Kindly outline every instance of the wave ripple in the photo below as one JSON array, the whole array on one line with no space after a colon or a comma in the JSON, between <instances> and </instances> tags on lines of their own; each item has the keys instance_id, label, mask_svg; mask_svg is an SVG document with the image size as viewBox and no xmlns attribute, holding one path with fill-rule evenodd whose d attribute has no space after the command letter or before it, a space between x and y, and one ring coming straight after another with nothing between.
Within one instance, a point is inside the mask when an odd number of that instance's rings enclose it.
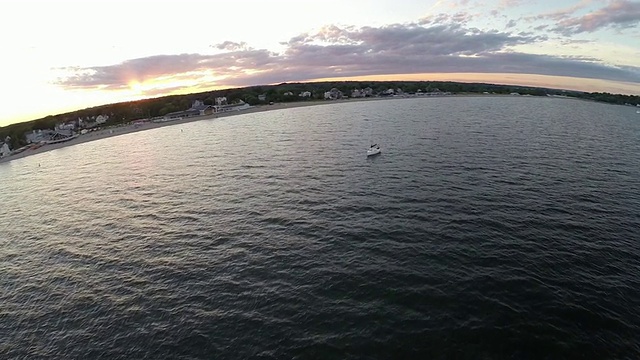
<instances>
[{"instance_id":1,"label":"wave ripple","mask_svg":"<svg viewBox=\"0 0 640 360\"><path fill-rule=\"evenodd\" d=\"M60 149L0 165L0 274L0 358L130 359L289 358L383 359L396 358L550 359L569 358L628 359L640 357L640 235L640 124L622 107L558 99L457 97L348 103L251 114L160 128ZM363 152L371 140L383 144L382 155L367 160ZM97 154L109 161L87 160Z\"/></svg>"}]
</instances>

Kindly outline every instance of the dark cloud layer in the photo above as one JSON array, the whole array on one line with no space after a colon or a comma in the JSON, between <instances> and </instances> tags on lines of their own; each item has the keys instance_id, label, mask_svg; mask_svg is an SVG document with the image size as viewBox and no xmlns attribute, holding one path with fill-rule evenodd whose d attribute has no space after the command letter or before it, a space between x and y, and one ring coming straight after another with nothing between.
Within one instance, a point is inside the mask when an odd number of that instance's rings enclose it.
<instances>
[{"instance_id":1,"label":"dark cloud layer","mask_svg":"<svg viewBox=\"0 0 640 360\"><path fill-rule=\"evenodd\" d=\"M125 89L132 80L143 82L149 79L178 76L197 80L207 75L228 77L219 85L238 86L308 80L316 78L389 74L474 72L472 73L515 73L568 76L640 83L640 68L607 66L592 59L537 55L515 52L510 49L516 45L536 43L547 39L530 33L515 33L495 31L483 31L465 26L465 15L459 14L441 19L437 17L421 20L417 23L363 28L328 26L313 34L301 34L284 43L286 50L279 54L262 49L252 49L244 43L227 42L211 46L224 52L211 55L194 54L162 55L129 60L117 65L69 69L74 75L60 80L59 85L69 88Z\"/></svg>"}]
</instances>

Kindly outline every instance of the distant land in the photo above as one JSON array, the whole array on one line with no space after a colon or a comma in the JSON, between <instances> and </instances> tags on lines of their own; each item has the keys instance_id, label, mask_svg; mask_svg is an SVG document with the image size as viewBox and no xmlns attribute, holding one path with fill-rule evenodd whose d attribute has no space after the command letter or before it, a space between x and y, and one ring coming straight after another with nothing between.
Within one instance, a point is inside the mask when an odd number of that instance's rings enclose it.
<instances>
[{"instance_id":1,"label":"distant land","mask_svg":"<svg viewBox=\"0 0 640 360\"><path fill-rule=\"evenodd\" d=\"M188 109L196 99L207 105L214 105L217 98L224 97L229 104L244 102L250 105L320 100L325 99L325 92L335 89L340 98L362 97L413 96L417 94L429 94L433 95L444 94L456 95L473 94L514 94L536 96L563 96L620 105L633 105L640 104L640 96L555 89L535 87L478 83L445 82L435 81L344 81L334 82L283 83L276 85L266 85L210 91L180 95L173 95L128 102L103 105L46 117L26 122L0 127L0 141L9 136L11 148L17 148L27 144L24 134L35 130L53 129L56 125L79 119L108 115L109 119L105 127L129 123L136 120L162 117L170 113Z\"/></svg>"}]
</instances>

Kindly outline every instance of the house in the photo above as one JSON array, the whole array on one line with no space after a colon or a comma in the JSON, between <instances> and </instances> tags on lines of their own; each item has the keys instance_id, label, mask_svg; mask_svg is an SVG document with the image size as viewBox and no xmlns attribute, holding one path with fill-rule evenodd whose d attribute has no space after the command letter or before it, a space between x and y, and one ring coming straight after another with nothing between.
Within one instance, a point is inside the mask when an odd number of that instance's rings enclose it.
<instances>
[{"instance_id":1,"label":"house","mask_svg":"<svg viewBox=\"0 0 640 360\"><path fill-rule=\"evenodd\" d=\"M448 92L444 92L437 88L434 88L434 89L428 92L424 93L424 95L429 96L438 96L449 95L452 93Z\"/></svg>"},{"instance_id":2,"label":"house","mask_svg":"<svg viewBox=\"0 0 640 360\"><path fill-rule=\"evenodd\" d=\"M343 93L339 90L336 88L332 88L331 90L324 93L324 99L327 100L334 100L339 99L343 97Z\"/></svg>"},{"instance_id":3,"label":"house","mask_svg":"<svg viewBox=\"0 0 640 360\"><path fill-rule=\"evenodd\" d=\"M289 91L284 93L283 92L283 96L292 96L294 95L293 92Z\"/></svg>"},{"instance_id":4,"label":"house","mask_svg":"<svg viewBox=\"0 0 640 360\"><path fill-rule=\"evenodd\" d=\"M261 101L266 101L266 96L265 94L261 94L259 95L258 96L258 100Z\"/></svg>"},{"instance_id":5,"label":"house","mask_svg":"<svg viewBox=\"0 0 640 360\"><path fill-rule=\"evenodd\" d=\"M312 96L311 92L307 91L303 91L305 92L302 92L297 96L302 97L310 97Z\"/></svg>"},{"instance_id":6,"label":"house","mask_svg":"<svg viewBox=\"0 0 640 360\"><path fill-rule=\"evenodd\" d=\"M195 100L191 107L187 110L174 112L169 113L164 116L164 120L175 120L185 118L212 114L214 111L214 107L210 105L205 105L201 100Z\"/></svg>"},{"instance_id":7,"label":"house","mask_svg":"<svg viewBox=\"0 0 640 360\"><path fill-rule=\"evenodd\" d=\"M73 130L66 128L62 128L58 125L54 130L47 129L41 130L34 130L30 133L26 133L25 137L28 143L32 144L43 143L58 142L62 140L73 138L74 134Z\"/></svg>"},{"instance_id":8,"label":"house","mask_svg":"<svg viewBox=\"0 0 640 360\"><path fill-rule=\"evenodd\" d=\"M49 129L39 130L34 130L30 133L26 133L25 136L27 143L38 143L50 140L55 133L55 131Z\"/></svg>"},{"instance_id":9,"label":"house","mask_svg":"<svg viewBox=\"0 0 640 360\"><path fill-rule=\"evenodd\" d=\"M76 127L75 121L70 121L72 122L61 123L63 124L57 124L54 128L54 134L51 136L56 136L54 135L59 134L62 136L72 136Z\"/></svg>"},{"instance_id":10,"label":"house","mask_svg":"<svg viewBox=\"0 0 640 360\"><path fill-rule=\"evenodd\" d=\"M106 122L109 118L109 116L107 115L98 115L95 119L95 123L98 124L102 124L106 123Z\"/></svg>"},{"instance_id":11,"label":"house","mask_svg":"<svg viewBox=\"0 0 640 360\"><path fill-rule=\"evenodd\" d=\"M386 90L381 93L381 95L386 96L391 96L395 95L395 90L391 88L390 88Z\"/></svg>"},{"instance_id":12,"label":"house","mask_svg":"<svg viewBox=\"0 0 640 360\"><path fill-rule=\"evenodd\" d=\"M356 98L369 97L373 95L373 90L370 88L367 88L363 89L354 89L351 94L352 99L353 98Z\"/></svg>"},{"instance_id":13,"label":"house","mask_svg":"<svg viewBox=\"0 0 640 360\"><path fill-rule=\"evenodd\" d=\"M205 105L202 101L198 100L195 100L190 110L198 110L200 115L207 115L213 113L213 106L209 105Z\"/></svg>"},{"instance_id":14,"label":"house","mask_svg":"<svg viewBox=\"0 0 640 360\"><path fill-rule=\"evenodd\" d=\"M68 122L56 125L56 130L68 130L72 131L75 130L76 126L75 122L71 121L73 122Z\"/></svg>"},{"instance_id":15,"label":"house","mask_svg":"<svg viewBox=\"0 0 640 360\"><path fill-rule=\"evenodd\" d=\"M101 113L101 115L83 118L78 118L77 123L77 127L80 128L85 128L83 129L97 127L105 123L106 123L110 116L106 115L102 115Z\"/></svg>"},{"instance_id":16,"label":"house","mask_svg":"<svg viewBox=\"0 0 640 360\"><path fill-rule=\"evenodd\" d=\"M227 103L227 98L225 97L216 97L215 100L216 105L220 106L222 105L226 105Z\"/></svg>"},{"instance_id":17,"label":"house","mask_svg":"<svg viewBox=\"0 0 640 360\"><path fill-rule=\"evenodd\" d=\"M251 107L250 105L241 100L240 99L238 103L231 104L219 105L214 106L214 112L217 113L222 113L232 111L238 111L247 109Z\"/></svg>"},{"instance_id":18,"label":"house","mask_svg":"<svg viewBox=\"0 0 640 360\"><path fill-rule=\"evenodd\" d=\"M8 143L4 142L2 143L0 143L0 158L2 158L11 155L11 151Z\"/></svg>"}]
</instances>

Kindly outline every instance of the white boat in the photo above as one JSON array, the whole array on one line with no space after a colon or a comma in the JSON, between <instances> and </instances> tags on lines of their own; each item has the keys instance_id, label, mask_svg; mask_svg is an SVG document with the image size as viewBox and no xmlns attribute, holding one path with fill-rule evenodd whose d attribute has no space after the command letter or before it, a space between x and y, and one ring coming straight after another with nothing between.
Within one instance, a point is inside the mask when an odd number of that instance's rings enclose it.
<instances>
[{"instance_id":1,"label":"white boat","mask_svg":"<svg viewBox=\"0 0 640 360\"><path fill-rule=\"evenodd\" d=\"M373 144L367 151L367 156L373 156L379 154L380 154L381 150L380 146L377 144Z\"/></svg>"}]
</instances>

